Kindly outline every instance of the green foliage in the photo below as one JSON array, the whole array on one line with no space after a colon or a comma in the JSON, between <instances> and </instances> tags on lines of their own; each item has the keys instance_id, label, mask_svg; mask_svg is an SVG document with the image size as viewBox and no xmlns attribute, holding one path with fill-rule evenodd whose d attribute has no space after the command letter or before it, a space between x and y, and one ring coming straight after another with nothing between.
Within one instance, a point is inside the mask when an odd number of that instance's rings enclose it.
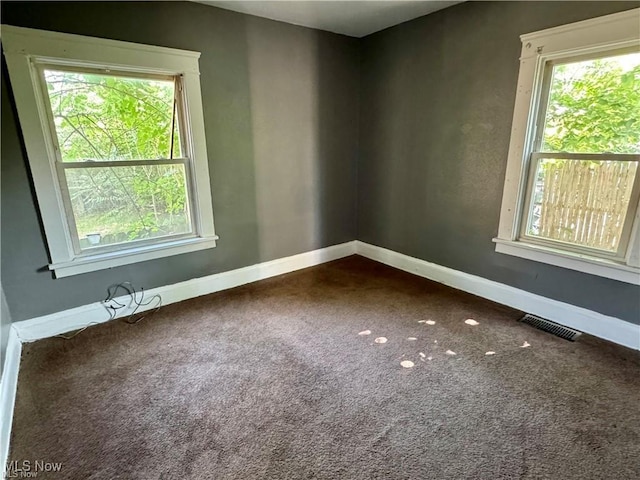
<instances>
[{"instance_id":1,"label":"green foliage","mask_svg":"<svg viewBox=\"0 0 640 480\"><path fill-rule=\"evenodd\" d=\"M625 71L618 62L608 59L602 59L574 64L556 66L550 92L542 150L548 152L611 153L640 153L640 65Z\"/></svg>"},{"instance_id":2,"label":"green foliage","mask_svg":"<svg viewBox=\"0 0 640 480\"><path fill-rule=\"evenodd\" d=\"M67 181L80 238L92 233L101 233L103 237L110 236L118 237L118 241L141 239L186 232L190 229L187 212L184 168L180 165L153 165L143 166L95 168L75 168L66 171Z\"/></svg>"},{"instance_id":3,"label":"green foliage","mask_svg":"<svg viewBox=\"0 0 640 480\"><path fill-rule=\"evenodd\" d=\"M597 153L640 153L640 53L554 66L550 89L541 152ZM614 252L618 246L636 169L634 162L618 161L613 157L605 160L570 160L549 158L541 159L535 177L526 233Z\"/></svg>"},{"instance_id":4,"label":"green foliage","mask_svg":"<svg viewBox=\"0 0 640 480\"><path fill-rule=\"evenodd\" d=\"M171 126L177 127L177 122L173 122L174 98L174 82L69 72L46 71L45 75L63 161L153 159L170 158ZM175 127L174 146L174 157L180 157L179 136Z\"/></svg>"},{"instance_id":5,"label":"green foliage","mask_svg":"<svg viewBox=\"0 0 640 480\"><path fill-rule=\"evenodd\" d=\"M149 160L181 156L178 122L174 117L174 82L71 72L46 71L45 76L61 155L63 162L85 162ZM139 165L97 168L74 168L65 170L69 192L81 245L87 246L85 236L92 233L101 233L103 245L186 232L190 231L184 168L182 164L165 165ZM173 151L171 156L171 131L174 126Z\"/></svg>"}]
</instances>

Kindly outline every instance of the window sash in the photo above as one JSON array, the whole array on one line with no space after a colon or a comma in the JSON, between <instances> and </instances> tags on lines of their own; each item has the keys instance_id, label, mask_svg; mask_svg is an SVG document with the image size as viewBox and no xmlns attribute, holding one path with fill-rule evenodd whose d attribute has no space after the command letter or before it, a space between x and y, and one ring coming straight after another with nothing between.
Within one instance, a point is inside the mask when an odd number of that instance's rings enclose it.
<instances>
[{"instance_id":1,"label":"window sash","mask_svg":"<svg viewBox=\"0 0 640 480\"><path fill-rule=\"evenodd\" d=\"M137 166L160 165L184 164L188 165L191 159L187 158L175 158L173 159L152 159L130 160L99 161L79 162L58 162L59 166L64 169L83 168L94 168L117 167Z\"/></svg>"},{"instance_id":2,"label":"window sash","mask_svg":"<svg viewBox=\"0 0 640 480\"><path fill-rule=\"evenodd\" d=\"M532 236L527 234L527 228L533 205L533 192L536 174L540 161L546 159L585 160L602 161L607 160L640 162L640 154L587 153L569 152L540 152L544 135L546 115L548 110L554 66L593 59L605 58L640 51L636 45L629 47L604 49L588 53L552 56L542 62L537 76L538 94L532 96L532 121L529 126L533 131L530 140L530 152L523 170L525 174L524 190L517 219L517 239L529 243L559 248L571 252L624 262L627 256L636 212L640 209L640 163L637 169L617 251L612 252L557 240Z\"/></svg>"},{"instance_id":3,"label":"window sash","mask_svg":"<svg viewBox=\"0 0 640 480\"><path fill-rule=\"evenodd\" d=\"M133 70L129 71L124 71L106 66L100 68L76 63L72 64L35 60L34 65L37 72L40 94L46 113L46 118L48 122L50 142L54 147L56 162L63 162L53 113L44 71L48 69L81 73L91 73L118 77L153 80L174 81L174 98L175 120L177 124L180 143L181 157L192 157L189 147L188 136L192 133L187 130L183 82L183 77L179 74L159 74ZM168 155L173 156L173 147ZM128 161L143 160L144 159L133 159ZM174 135L172 130L169 135Z\"/></svg>"},{"instance_id":4,"label":"window sash","mask_svg":"<svg viewBox=\"0 0 640 480\"><path fill-rule=\"evenodd\" d=\"M131 160L96 162L56 162L57 178L62 196L68 233L72 241L75 255L79 257L149 245L159 244L175 240L197 237L199 234L193 208L194 200L193 176L190 168L191 162L187 157L178 159L146 160ZM67 184L65 171L80 168L101 168L147 166L150 165L184 165L186 204L189 217L190 231L182 234L168 235L147 239L135 240L108 245L85 248L81 248L76 225L69 189Z\"/></svg>"},{"instance_id":5,"label":"window sash","mask_svg":"<svg viewBox=\"0 0 640 480\"><path fill-rule=\"evenodd\" d=\"M59 278L197 251L214 248L219 237L215 233L210 177L198 60L202 54L198 52L54 32L2 25L2 48L13 87L16 107L21 126L49 254L49 269ZM74 252L58 177L56 151L52 141L50 124L47 113L46 101L38 68L39 64L49 64L61 69L68 67L105 69L122 72L127 76L169 76L178 79L177 99L180 103L179 127L184 126L181 136L182 153L178 156L190 159L190 167L187 173L191 175L192 219L197 226L195 238L166 241L144 246L123 245L118 251L79 256Z\"/></svg>"},{"instance_id":6,"label":"window sash","mask_svg":"<svg viewBox=\"0 0 640 480\"><path fill-rule=\"evenodd\" d=\"M576 253L581 253L599 257L612 259L618 261L624 261L627 253L636 212L640 206L640 154L613 154L609 153L595 154L573 153L564 152L560 153L544 152L533 152L530 157L527 179L527 185L520 219L519 240L523 240L529 243L557 247ZM607 161L638 162L632 189L617 250L613 252L585 246L570 242L528 235L527 228L533 207L533 191L535 187L536 174L539 164L543 159L563 159L571 161L589 160L596 161Z\"/></svg>"},{"instance_id":7,"label":"window sash","mask_svg":"<svg viewBox=\"0 0 640 480\"><path fill-rule=\"evenodd\" d=\"M591 254L579 254L567 250L558 245L537 245L521 238L520 228L524 209L530 162L532 152L541 151L541 147L533 148L542 94L541 90L545 67L549 61L566 61L572 57L604 55L624 49L639 49L638 16L640 8L520 35L521 45L517 83L501 205L497 233L493 240L496 252L575 271L636 285L640 284L640 213L637 205L630 205L637 211L625 260L620 261Z\"/></svg>"},{"instance_id":8,"label":"window sash","mask_svg":"<svg viewBox=\"0 0 640 480\"><path fill-rule=\"evenodd\" d=\"M195 202L194 195L193 167L190 155L189 131L185 119L182 76L177 74L165 75L134 70L124 71L106 66L100 68L82 64L68 64L48 61L44 62L36 61L35 66L37 71L41 95L49 128L47 133L55 151L55 167L58 185L61 194L66 222L64 226L70 239L75 256L79 258L104 253L112 252L196 237L200 234L197 227L198 223L194 209ZM130 78L165 80L174 80L175 115L180 139L180 146L183 156L179 158L154 159L111 160L88 162L67 162L63 161L58 143L58 137L44 73L48 69L86 73L93 73ZM168 235L147 239L135 240L108 245L84 248L80 247L80 241L65 172L66 169L89 168L130 167L152 165L172 165L183 164L185 173L186 192L186 201L189 218L190 231L182 234Z\"/></svg>"},{"instance_id":9,"label":"window sash","mask_svg":"<svg viewBox=\"0 0 640 480\"><path fill-rule=\"evenodd\" d=\"M576 55L563 55L558 57L550 58L544 61L537 80L539 87L539 93L537 97L533 96L534 101L532 118L534 119L532 124L533 132L530 152L536 153L540 153L545 129L545 124L550 98L550 92L553 75L553 69L555 66L568 64L591 60L595 60L632 53L640 53L640 48L635 45L628 47L600 50L596 52L585 53Z\"/></svg>"},{"instance_id":10,"label":"window sash","mask_svg":"<svg viewBox=\"0 0 640 480\"><path fill-rule=\"evenodd\" d=\"M143 79L165 81L174 81L180 75L170 74L150 73L150 72L135 70L137 69L124 70L118 67L113 67L106 65L95 65L90 62L78 62L54 60L36 60L35 62L40 70L52 69L59 71L96 74L103 76L111 76L138 79Z\"/></svg>"},{"instance_id":11,"label":"window sash","mask_svg":"<svg viewBox=\"0 0 640 480\"><path fill-rule=\"evenodd\" d=\"M609 161L640 162L640 154L629 154L607 153L585 153L563 152L533 152L531 155L531 160L536 161L542 159L557 159L578 160Z\"/></svg>"}]
</instances>

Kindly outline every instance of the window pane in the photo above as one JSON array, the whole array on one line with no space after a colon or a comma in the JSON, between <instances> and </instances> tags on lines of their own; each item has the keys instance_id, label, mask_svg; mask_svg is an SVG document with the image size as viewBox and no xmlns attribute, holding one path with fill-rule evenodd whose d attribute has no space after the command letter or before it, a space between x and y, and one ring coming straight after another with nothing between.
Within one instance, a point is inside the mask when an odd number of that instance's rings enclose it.
<instances>
[{"instance_id":1,"label":"window pane","mask_svg":"<svg viewBox=\"0 0 640 480\"><path fill-rule=\"evenodd\" d=\"M65 170L79 240L81 248L104 246L131 241L155 238L165 236L191 233L191 224L187 198L184 165L160 165L93 168L70 168Z\"/></svg>"},{"instance_id":2,"label":"window pane","mask_svg":"<svg viewBox=\"0 0 640 480\"><path fill-rule=\"evenodd\" d=\"M587 161L548 159L541 159L537 167L526 233L531 236L566 242L578 245L613 252L617 252L628 208L638 162L610 161Z\"/></svg>"},{"instance_id":3,"label":"window pane","mask_svg":"<svg viewBox=\"0 0 640 480\"><path fill-rule=\"evenodd\" d=\"M51 70L47 68L44 72L54 123L63 161L92 161L170 158L173 130L174 158L180 157L180 143L176 121L174 121L174 81Z\"/></svg>"},{"instance_id":4,"label":"window pane","mask_svg":"<svg viewBox=\"0 0 640 480\"><path fill-rule=\"evenodd\" d=\"M640 153L640 52L603 58L553 66L548 106L546 113L541 151L552 152L597 153Z\"/></svg>"}]
</instances>

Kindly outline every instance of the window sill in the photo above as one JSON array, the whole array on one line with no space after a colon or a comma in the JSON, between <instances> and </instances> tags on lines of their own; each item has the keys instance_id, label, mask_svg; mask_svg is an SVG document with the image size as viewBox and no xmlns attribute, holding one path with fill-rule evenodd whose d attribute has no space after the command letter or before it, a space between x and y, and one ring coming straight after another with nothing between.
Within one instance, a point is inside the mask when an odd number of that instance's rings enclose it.
<instances>
[{"instance_id":1,"label":"window sill","mask_svg":"<svg viewBox=\"0 0 640 480\"><path fill-rule=\"evenodd\" d=\"M569 252L545 246L529 244L517 241L494 238L493 240L496 244L496 252L536 261L607 278L631 284L640 285L640 269L621 264L613 261L576 253Z\"/></svg>"},{"instance_id":2,"label":"window sill","mask_svg":"<svg viewBox=\"0 0 640 480\"><path fill-rule=\"evenodd\" d=\"M203 238L193 238L173 241L160 244L149 245L130 249L87 256L78 257L70 261L50 264L47 268L55 272L55 277L60 278L120 266L201 250L215 247L218 236Z\"/></svg>"}]
</instances>

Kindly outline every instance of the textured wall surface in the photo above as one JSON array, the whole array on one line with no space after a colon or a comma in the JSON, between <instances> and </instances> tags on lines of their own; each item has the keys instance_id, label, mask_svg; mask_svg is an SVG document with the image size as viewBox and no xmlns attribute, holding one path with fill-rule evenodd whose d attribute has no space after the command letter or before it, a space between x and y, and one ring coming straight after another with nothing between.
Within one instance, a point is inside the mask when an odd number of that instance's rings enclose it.
<instances>
[{"instance_id":1,"label":"textured wall surface","mask_svg":"<svg viewBox=\"0 0 640 480\"><path fill-rule=\"evenodd\" d=\"M217 248L56 280L45 268L49 262L17 118L4 62L2 81L2 280L14 322L101 300L110 284L127 280L146 288L165 285L353 240L356 236L356 163L358 132L358 41L351 38L257 18L189 2L42 2L2 2L2 22L6 24L192 50L201 52L200 69L216 231L220 238Z\"/></svg>"},{"instance_id":2,"label":"textured wall surface","mask_svg":"<svg viewBox=\"0 0 640 480\"><path fill-rule=\"evenodd\" d=\"M495 253L491 239L496 236L519 63L520 34L640 6L638 2L466 2L359 40L252 17L188 2L24 2L2 2L2 23L201 51L201 77L216 229L221 238L217 248L56 280L46 270L47 252L4 62L2 76L2 281L14 322L103 299L107 285L127 280L148 289L352 240L360 240L633 322L639 323L640 289L635 286Z\"/></svg>"},{"instance_id":3,"label":"textured wall surface","mask_svg":"<svg viewBox=\"0 0 640 480\"><path fill-rule=\"evenodd\" d=\"M636 286L501 254L495 253L492 239L497 233L508 147L518 74L521 34L636 7L639 2L467 2L366 37L362 44L361 132L358 195L358 239L412 256L636 323L640 322L640 289Z\"/></svg>"}]
</instances>

